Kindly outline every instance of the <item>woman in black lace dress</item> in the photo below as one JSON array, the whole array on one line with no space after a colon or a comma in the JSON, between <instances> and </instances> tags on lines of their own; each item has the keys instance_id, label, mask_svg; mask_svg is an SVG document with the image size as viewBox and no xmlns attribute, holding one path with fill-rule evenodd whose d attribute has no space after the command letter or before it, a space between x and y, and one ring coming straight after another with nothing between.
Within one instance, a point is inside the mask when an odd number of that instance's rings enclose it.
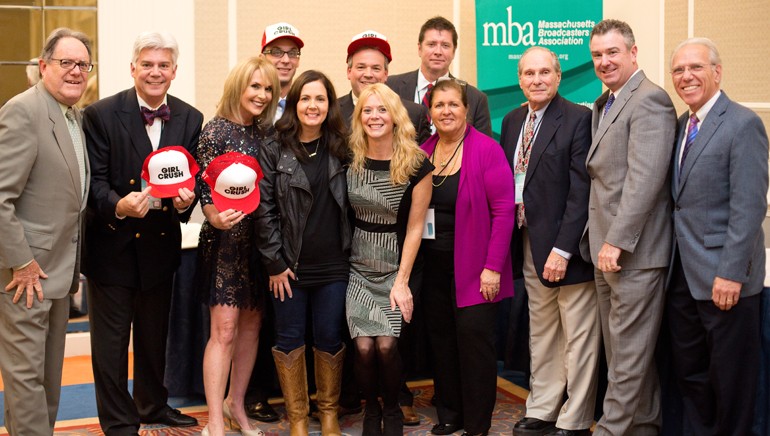
<instances>
[{"instance_id":1,"label":"woman in black lace dress","mask_svg":"<svg viewBox=\"0 0 770 436\"><path fill-rule=\"evenodd\" d=\"M244 435L264 434L251 426L244 409L244 396L256 357L265 290L263 282L258 280L260 264L257 250L254 246L255 232L252 214L232 209L220 210L213 204L210 187L199 180L201 192L201 205L205 218L200 234L197 284L210 309L211 321L211 335L205 350L203 367L205 392L209 414L208 424L202 435L225 435L223 418L229 419L232 428L236 424ZM204 170L216 156L231 152L239 152L256 158L260 148L273 139L271 123L277 103L273 93L280 89L276 71L270 63L261 58L253 57L239 63L228 75L215 117L207 123L201 134L198 147L198 163ZM228 399L223 398L229 373L230 379Z\"/></svg>"}]
</instances>

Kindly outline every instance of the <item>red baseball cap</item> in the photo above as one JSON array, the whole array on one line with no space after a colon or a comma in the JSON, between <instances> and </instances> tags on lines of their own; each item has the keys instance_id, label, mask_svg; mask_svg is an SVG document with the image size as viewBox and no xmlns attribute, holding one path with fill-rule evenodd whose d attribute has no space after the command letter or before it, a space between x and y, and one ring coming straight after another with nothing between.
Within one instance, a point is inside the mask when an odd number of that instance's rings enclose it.
<instances>
[{"instance_id":1,"label":"red baseball cap","mask_svg":"<svg viewBox=\"0 0 770 436\"><path fill-rule=\"evenodd\" d=\"M195 160L183 146L167 146L150 153L144 161L141 176L152 189L150 193L153 197L164 198L177 197L179 188L186 188L192 191L195 187L195 176L198 172L199 168Z\"/></svg>"},{"instance_id":2,"label":"red baseball cap","mask_svg":"<svg viewBox=\"0 0 770 436\"><path fill-rule=\"evenodd\" d=\"M298 29L289 23L283 22L268 25L264 30L261 44L261 50L274 41L281 38L287 38L295 42L300 50L304 45L303 41L300 38Z\"/></svg>"},{"instance_id":3,"label":"red baseball cap","mask_svg":"<svg viewBox=\"0 0 770 436\"><path fill-rule=\"evenodd\" d=\"M210 186L213 202L219 211L230 209L239 210L246 214L253 212L258 206L260 201L259 182L264 176L260 166L255 158L238 152L228 152L213 159L202 175L202 179Z\"/></svg>"},{"instance_id":4,"label":"red baseball cap","mask_svg":"<svg viewBox=\"0 0 770 436\"><path fill-rule=\"evenodd\" d=\"M348 59L359 50L363 47L375 47L389 60L387 61L392 62L391 49L386 37L380 33L372 30L368 30L354 36L347 50L347 59Z\"/></svg>"}]
</instances>

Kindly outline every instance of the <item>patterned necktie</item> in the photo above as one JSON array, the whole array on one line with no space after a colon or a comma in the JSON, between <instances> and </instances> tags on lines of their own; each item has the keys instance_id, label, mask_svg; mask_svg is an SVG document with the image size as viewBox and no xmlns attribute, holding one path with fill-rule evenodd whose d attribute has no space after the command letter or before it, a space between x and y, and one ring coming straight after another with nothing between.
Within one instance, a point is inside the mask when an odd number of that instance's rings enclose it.
<instances>
[{"instance_id":1,"label":"patterned necktie","mask_svg":"<svg viewBox=\"0 0 770 436\"><path fill-rule=\"evenodd\" d=\"M607 116L606 115L610 109L615 100L615 96L614 93L610 93L610 95L605 105L603 113L603 116Z\"/></svg>"},{"instance_id":2,"label":"patterned necktie","mask_svg":"<svg viewBox=\"0 0 770 436\"><path fill-rule=\"evenodd\" d=\"M531 153L531 145L534 135L534 130L536 117L536 113L532 112L526 125L522 139L515 167L515 174L522 174L526 173ZM523 202L518 205L516 211L517 225L520 229L525 223L525 207Z\"/></svg>"},{"instance_id":3,"label":"patterned necktie","mask_svg":"<svg viewBox=\"0 0 770 436\"><path fill-rule=\"evenodd\" d=\"M67 121L68 129L73 143L79 169L81 190L81 196L85 194L86 178L86 172L85 153L82 138L82 131L78 125L74 113L74 109L71 107L67 109L65 117Z\"/></svg>"},{"instance_id":4,"label":"patterned necktie","mask_svg":"<svg viewBox=\"0 0 770 436\"><path fill-rule=\"evenodd\" d=\"M160 118L164 121L169 121L170 117L170 109L166 104L162 104L157 110L152 110L143 106L141 107L141 111L144 122L148 125L153 125L155 118Z\"/></svg>"},{"instance_id":5,"label":"patterned necktie","mask_svg":"<svg viewBox=\"0 0 770 436\"><path fill-rule=\"evenodd\" d=\"M430 83L427 86L427 90L423 96L422 99L422 103L427 109L428 107L428 113L427 118L429 123L431 122L430 109L430 95L434 85Z\"/></svg>"},{"instance_id":6,"label":"patterned necktie","mask_svg":"<svg viewBox=\"0 0 770 436\"><path fill-rule=\"evenodd\" d=\"M690 116L688 125L687 136L680 161L680 172L683 167L685 160L689 150L695 139L698 132L698 124L699 120L696 114L694 113Z\"/></svg>"}]
</instances>

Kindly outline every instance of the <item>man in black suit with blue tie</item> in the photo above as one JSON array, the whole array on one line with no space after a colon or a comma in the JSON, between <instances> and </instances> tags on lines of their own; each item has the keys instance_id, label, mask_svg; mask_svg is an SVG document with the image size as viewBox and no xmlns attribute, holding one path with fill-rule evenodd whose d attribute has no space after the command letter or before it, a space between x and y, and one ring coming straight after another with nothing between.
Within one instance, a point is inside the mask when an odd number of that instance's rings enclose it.
<instances>
[{"instance_id":1,"label":"man in black suit with blue tie","mask_svg":"<svg viewBox=\"0 0 770 436\"><path fill-rule=\"evenodd\" d=\"M512 241L515 276L524 277L529 304L530 323L531 383L525 417L514 425L513 435L553 435L568 436L588 434L593 421L599 350L599 324L593 265L580 257L579 244L587 220L590 182L585 165L585 158L591 142L591 110L568 101L557 94L562 72L556 54L543 47L531 47L522 54L518 67L519 83L528 104L515 109L505 116L502 126L501 143L515 175L517 222Z\"/></svg>"},{"instance_id":2,"label":"man in black suit with blue tie","mask_svg":"<svg viewBox=\"0 0 770 436\"><path fill-rule=\"evenodd\" d=\"M88 279L92 357L98 414L102 429L106 435L137 435L141 423L159 423L171 426L197 426L196 420L167 405L168 391L164 386L165 356L173 276L180 262L181 246L180 221L188 221L196 199L195 193L185 188L179 188L178 197L162 199L151 198L140 177L145 158L156 149L179 144L194 155L203 119L199 110L166 93L177 71L178 45L170 34L152 32L140 34L135 42L131 71L135 86L91 105L84 112L84 126L92 171L87 224L84 272ZM128 389L128 348L133 325L134 373L133 398Z\"/></svg>"}]
</instances>

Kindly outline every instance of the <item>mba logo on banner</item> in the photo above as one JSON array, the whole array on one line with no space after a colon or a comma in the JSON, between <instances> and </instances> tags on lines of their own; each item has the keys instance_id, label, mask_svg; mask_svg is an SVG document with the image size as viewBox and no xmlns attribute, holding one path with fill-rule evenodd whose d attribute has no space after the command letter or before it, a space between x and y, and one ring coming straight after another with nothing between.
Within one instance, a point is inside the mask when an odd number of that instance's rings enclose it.
<instances>
[{"instance_id":1,"label":"mba logo on banner","mask_svg":"<svg viewBox=\"0 0 770 436\"><path fill-rule=\"evenodd\" d=\"M578 2L563 0L541 0L535 3L521 0L476 0L476 38L478 87L488 95L491 113L493 130L498 136L503 117L511 110L523 103L525 99L518 83L518 62L525 50L533 46L543 46L555 52L561 64L562 76L559 93L570 101L590 107L601 92L601 83L595 76L589 48L590 31L602 18L602 0L585 0Z\"/></svg>"}]
</instances>

